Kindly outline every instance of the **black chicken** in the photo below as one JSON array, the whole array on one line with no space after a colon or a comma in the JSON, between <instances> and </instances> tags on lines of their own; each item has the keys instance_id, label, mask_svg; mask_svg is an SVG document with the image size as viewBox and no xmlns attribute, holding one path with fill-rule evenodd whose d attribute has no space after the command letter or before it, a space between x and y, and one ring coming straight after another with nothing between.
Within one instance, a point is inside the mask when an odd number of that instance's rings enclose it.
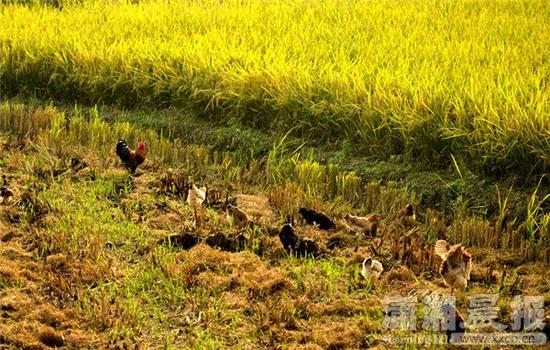
<instances>
[{"instance_id":1,"label":"black chicken","mask_svg":"<svg viewBox=\"0 0 550 350\"><path fill-rule=\"evenodd\" d=\"M174 235L163 238L158 241L158 244L164 244L169 245L174 247L178 247L186 250L190 249L201 242L200 237L196 233L188 232L183 233Z\"/></svg>"},{"instance_id":2,"label":"black chicken","mask_svg":"<svg viewBox=\"0 0 550 350\"><path fill-rule=\"evenodd\" d=\"M297 235L294 229L290 223L286 223L282 228L279 234L279 237L284 248L287 253L290 254L292 253L299 257L313 256L314 257L318 256L319 252L319 247L315 241L309 238L299 237L301 236Z\"/></svg>"},{"instance_id":3,"label":"black chicken","mask_svg":"<svg viewBox=\"0 0 550 350\"><path fill-rule=\"evenodd\" d=\"M289 252L295 248L299 238L295 232L291 224L288 223L284 224L284 225L279 233L279 237L282 244L285 250L285 251Z\"/></svg>"},{"instance_id":4,"label":"black chicken","mask_svg":"<svg viewBox=\"0 0 550 350\"><path fill-rule=\"evenodd\" d=\"M299 209L299 212L304 220L305 220L307 224L312 225L318 225L320 229L327 230L333 229L337 226L335 224L328 216L321 212L318 212L309 208L303 207Z\"/></svg>"},{"instance_id":5,"label":"black chicken","mask_svg":"<svg viewBox=\"0 0 550 350\"><path fill-rule=\"evenodd\" d=\"M309 238L301 238L299 241L295 250L296 251L296 255L302 257L310 256L317 257L319 253L319 247L318 245L313 239Z\"/></svg>"}]
</instances>

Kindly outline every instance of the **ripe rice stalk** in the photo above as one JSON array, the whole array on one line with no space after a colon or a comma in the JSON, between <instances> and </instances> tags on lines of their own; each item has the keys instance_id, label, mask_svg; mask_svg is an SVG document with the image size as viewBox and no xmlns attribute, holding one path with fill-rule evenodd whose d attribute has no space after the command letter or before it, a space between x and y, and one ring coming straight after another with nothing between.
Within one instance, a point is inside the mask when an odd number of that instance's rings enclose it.
<instances>
[{"instance_id":1,"label":"ripe rice stalk","mask_svg":"<svg viewBox=\"0 0 550 350\"><path fill-rule=\"evenodd\" d=\"M351 203L358 203L361 199L362 190L361 187L361 177L357 176L355 172L340 172L336 177L336 182L339 194L347 201Z\"/></svg>"},{"instance_id":2,"label":"ripe rice stalk","mask_svg":"<svg viewBox=\"0 0 550 350\"><path fill-rule=\"evenodd\" d=\"M338 191L338 188L337 177L340 170L339 166L336 164L328 164L326 167L326 178L325 176L326 189L327 193L332 197L337 195Z\"/></svg>"},{"instance_id":3,"label":"ripe rice stalk","mask_svg":"<svg viewBox=\"0 0 550 350\"><path fill-rule=\"evenodd\" d=\"M313 161L305 160L296 164L295 170L298 183L305 192L309 195L316 197L324 195L324 178L325 180L324 166L322 166L318 163Z\"/></svg>"},{"instance_id":4,"label":"ripe rice stalk","mask_svg":"<svg viewBox=\"0 0 550 350\"><path fill-rule=\"evenodd\" d=\"M41 5L49 1L28 0L30 4L4 3L0 12L0 90L6 95L38 96L88 104L103 103L131 107L143 105L159 107L173 106L190 108L206 119L238 122L267 130L287 131L293 125L293 133L323 141L349 139L356 147L356 151L381 155L401 154L405 157L427 161L435 165L451 165L453 155L480 169L495 173L530 171L546 174L550 168L550 108L547 76L550 39L547 35L550 21L545 0L534 0L527 2L472 2L410 0L405 8L400 2L339 0L302 2L228 1L168 2L158 0L131 2L56 0L64 9Z\"/></svg>"}]
</instances>

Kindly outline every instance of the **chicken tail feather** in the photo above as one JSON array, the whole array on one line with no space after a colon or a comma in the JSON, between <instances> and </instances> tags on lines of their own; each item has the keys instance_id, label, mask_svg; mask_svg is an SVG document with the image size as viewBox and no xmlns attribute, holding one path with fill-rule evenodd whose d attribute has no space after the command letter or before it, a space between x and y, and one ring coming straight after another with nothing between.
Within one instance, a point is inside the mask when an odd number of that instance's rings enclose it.
<instances>
[{"instance_id":1,"label":"chicken tail feather","mask_svg":"<svg viewBox=\"0 0 550 350\"><path fill-rule=\"evenodd\" d=\"M444 240L439 240L435 243L434 250L435 254L443 258L449 251L450 247L448 242Z\"/></svg>"}]
</instances>

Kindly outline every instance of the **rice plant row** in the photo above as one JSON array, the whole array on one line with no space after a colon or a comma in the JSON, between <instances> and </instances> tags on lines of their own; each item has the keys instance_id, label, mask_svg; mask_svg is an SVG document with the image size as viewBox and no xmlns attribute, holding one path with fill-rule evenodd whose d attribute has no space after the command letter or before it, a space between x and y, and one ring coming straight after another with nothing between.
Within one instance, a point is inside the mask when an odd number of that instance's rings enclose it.
<instances>
[{"instance_id":1,"label":"rice plant row","mask_svg":"<svg viewBox=\"0 0 550 350\"><path fill-rule=\"evenodd\" d=\"M58 6L46 6L39 2L28 4L4 4L0 8L0 87L2 95L21 94L92 103L111 103L122 105L180 106L193 109L206 118L240 122L260 128L294 132L324 140L349 139L361 150L381 155L402 154L434 163L447 164L452 156L462 158L474 166L492 173L529 170L539 174L550 171L550 61L550 3L545 0L473 0L469 1L433 0L387 1L383 0L335 1L299 0L149 1L131 2L85 0L80 2L57 1Z\"/></svg>"}]
</instances>

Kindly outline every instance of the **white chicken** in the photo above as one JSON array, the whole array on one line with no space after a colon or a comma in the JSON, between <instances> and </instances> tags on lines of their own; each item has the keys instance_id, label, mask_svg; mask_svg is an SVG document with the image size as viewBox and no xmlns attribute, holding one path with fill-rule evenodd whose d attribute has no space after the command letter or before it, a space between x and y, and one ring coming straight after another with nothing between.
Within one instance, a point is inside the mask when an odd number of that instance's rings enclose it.
<instances>
[{"instance_id":1,"label":"white chicken","mask_svg":"<svg viewBox=\"0 0 550 350\"><path fill-rule=\"evenodd\" d=\"M198 211L202 205L206 198L206 187L198 188L193 182L191 186L188 191L187 202L191 207L193 209L195 222L195 226L198 226L199 220Z\"/></svg>"},{"instance_id":2,"label":"white chicken","mask_svg":"<svg viewBox=\"0 0 550 350\"><path fill-rule=\"evenodd\" d=\"M368 257L363 261L362 266L361 274L365 280L369 280L373 282L377 281L384 270L382 265L379 261L372 258L373 257Z\"/></svg>"}]
</instances>

